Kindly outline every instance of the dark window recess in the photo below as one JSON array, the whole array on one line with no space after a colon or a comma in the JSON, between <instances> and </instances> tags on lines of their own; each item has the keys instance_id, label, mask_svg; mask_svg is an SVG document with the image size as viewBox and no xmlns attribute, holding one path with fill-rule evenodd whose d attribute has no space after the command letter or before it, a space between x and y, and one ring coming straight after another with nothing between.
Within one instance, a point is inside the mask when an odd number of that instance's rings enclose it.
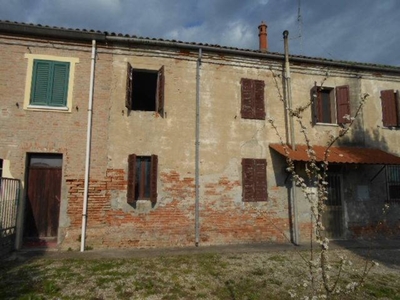
<instances>
[{"instance_id":1,"label":"dark window recess","mask_svg":"<svg viewBox=\"0 0 400 300\"><path fill-rule=\"evenodd\" d=\"M265 116L264 91L265 83L261 80L257 80L242 78L241 81L241 117L247 119L254 119L265 120Z\"/></svg>"},{"instance_id":2,"label":"dark window recess","mask_svg":"<svg viewBox=\"0 0 400 300\"><path fill-rule=\"evenodd\" d=\"M157 198L157 172L158 158L156 155L146 156L136 156L135 154L131 154L128 158L128 179L127 202L131 204L138 200L149 200L154 203L156 202Z\"/></svg>"},{"instance_id":3,"label":"dark window recess","mask_svg":"<svg viewBox=\"0 0 400 300\"><path fill-rule=\"evenodd\" d=\"M2 178L3 170L3 159L0 159L0 178Z\"/></svg>"},{"instance_id":4,"label":"dark window recess","mask_svg":"<svg viewBox=\"0 0 400 300\"><path fill-rule=\"evenodd\" d=\"M386 166L387 172L386 171L387 176L388 196L388 202L400 202L400 166Z\"/></svg>"},{"instance_id":5,"label":"dark window recess","mask_svg":"<svg viewBox=\"0 0 400 300\"><path fill-rule=\"evenodd\" d=\"M153 111L158 112L163 118L164 116L164 67L161 67L159 71L141 70L133 69L131 65L128 62L127 73L126 107L130 110L145 111Z\"/></svg>"},{"instance_id":6,"label":"dark window recess","mask_svg":"<svg viewBox=\"0 0 400 300\"><path fill-rule=\"evenodd\" d=\"M388 127L399 127L400 125L399 108L400 110L399 99L399 91L389 90L382 90L381 93L382 114L382 118L383 126Z\"/></svg>"},{"instance_id":7,"label":"dark window recess","mask_svg":"<svg viewBox=\"0 0 400 300\"><path fill-rule=\"evenodd\" d=\"M350 116L350 105L349 86L339 86L335 88L321 87L314 87L311 91L312 98L313 104L313 120L314 124L317 123L340 124L349 123L352 121L346 116Z\"/></svg>"},{"instance_id":8,"label":"dark window recess","mask_svg":"<svg viewBox=\"0 0 400 300\"><path fill-rule=\"evenodd\" d=\"M266 201L268 197L267 192L267 183L266 168L267 164L265 159L260 159L242 158L242 198L244 202Z\"/></svg>"},{"instance_id":9,"label":"dark window recess","mask_svg":"<svg viewBox=\"0 0 400 300\"><path fill-rule=\"evenodd\" d=\"M69 70L70 64L67 62L50 61L40 60L34 60L30 101L30 105L61 107L66 107L67 105L68 84L69 78Z\"/></svg>"}]
</instances>

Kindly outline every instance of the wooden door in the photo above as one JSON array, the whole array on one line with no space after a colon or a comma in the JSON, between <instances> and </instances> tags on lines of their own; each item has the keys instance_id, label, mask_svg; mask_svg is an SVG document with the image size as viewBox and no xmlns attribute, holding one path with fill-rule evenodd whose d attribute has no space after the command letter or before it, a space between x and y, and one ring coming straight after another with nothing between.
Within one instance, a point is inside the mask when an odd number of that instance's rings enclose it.
<instances>
[{"instance_id":1,"label":"wooden door","mask_svg":"<svg viewBox=\"0 0 400 300\"><path fill-rule=\"evenodd\" d=\"M60 201L61 194L62 162L62 157L59 155L32 155L30 161L28 169L27 195L25 237L49 238L49 237L57 237L59 219Z\"/></svg>"}]
</instances>

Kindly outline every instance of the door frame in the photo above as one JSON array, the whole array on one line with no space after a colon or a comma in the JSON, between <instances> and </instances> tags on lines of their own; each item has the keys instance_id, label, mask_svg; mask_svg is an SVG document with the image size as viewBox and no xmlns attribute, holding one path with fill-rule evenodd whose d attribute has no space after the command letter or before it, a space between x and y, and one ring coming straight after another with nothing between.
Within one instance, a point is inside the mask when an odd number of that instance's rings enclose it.
<instances>
[{"instance_id":1,"label":"door frame","mask_svg":"<svg viewBox=\"0 0 400 300\"><path fill-rule=\"evenodd\" d=\"M61 165L59 168L61 169L59 205L58 209L57 230L56 236L52 237L51 236L52 240L58 241L59 230L61 213L61 204L63 185L63 173L64 157L63 153L45 152L26 152L25 169L25 180L23 197L23 204L21 208L21 224L21 239L23 242L30 239L41 241L39 240L46 240L46 238L38 236L39 237L32 237L26 236L26 226L28 225L27 218L28 200L29 185L30 167L31 160L35 155L38 157L43 156L54 157L58 157L61 161Z\"/></svg>"}]
</instances>

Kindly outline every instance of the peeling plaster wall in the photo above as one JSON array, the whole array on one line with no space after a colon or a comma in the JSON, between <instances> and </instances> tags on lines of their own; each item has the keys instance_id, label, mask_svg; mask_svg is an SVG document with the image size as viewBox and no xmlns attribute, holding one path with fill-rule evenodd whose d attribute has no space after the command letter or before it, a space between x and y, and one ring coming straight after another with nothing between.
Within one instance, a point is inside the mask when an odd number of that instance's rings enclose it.
<instances>
[{"instance_id":1,"label":"peeling plaster wall","mask_svg":"<svg viewBox=\"0 0 400 300\"><path fill-rule=\"evenodd\" d=\"M193 245L195 238L195 132L196 68L197 53L139 46L127 48L100 47L97 58L94 95L92 156L89 189L87 244L95 248L112 247L160 247ZM269 148L269 144L286 140L282 80L283 63L258 59L204 53L202 58L200 91L200 245L259 242L286 242L291 235L290 209L288 200L290 181L285 172L286 159ZM11 45L4 46L0 56L1 133L0 157L10 161L10 174L25 181L26 152L62 153L64 159L59 237L58 241L63 249L78 248L82 213L84 165L87 109L90 69L90 45L56 43L56 47L49 47L45 41L20 40ZM397 154L398 135L396 129L382 128L379 92L383 89L398 89L400 77L307 65L295 64L291 66L293 107L307 104L310 99L310 89L317 83L329 87L350 85L351 111L357 110L357 101L365 92L370 95L351 133L338 144L374 147ZM72 111L68 113L27 111L14 105L23 101L24 87L16 83L25 81L27 68L24 55L32 51L36 53L80 58L76 68ZM377 167L365 167L344 169L344 213L348 227L346 233L349 237L357 232L357 228L378 220L378 214L373 214L384 205L384 175L380 174L371 185L369 181L376 173ZM159 70L162 65L165 69L165 119L153 112L129 111L125 108L127 62L137 69ZM128 154L140 155L158 154L158 199L155 205L143 200L132 206L126 202ZM242 201L242 158L265 158L267 162L268 202L247 203ZM242 119L240 114L241 94L240 78L264 80L266 121ZM302 118L313 144L323 144L340 130L339 125L313 125L310 110ZM297 193L300 242L308 241L311 230L309 205L301 192ZM359 201L357 186L368 186L369 200ZM296 143L304 143L299 124L295 123ZM267 120L272 118L279 131L279 138ZM390 214L393 221L397 212L396 208Z\"/></svg>"}]
</instances>

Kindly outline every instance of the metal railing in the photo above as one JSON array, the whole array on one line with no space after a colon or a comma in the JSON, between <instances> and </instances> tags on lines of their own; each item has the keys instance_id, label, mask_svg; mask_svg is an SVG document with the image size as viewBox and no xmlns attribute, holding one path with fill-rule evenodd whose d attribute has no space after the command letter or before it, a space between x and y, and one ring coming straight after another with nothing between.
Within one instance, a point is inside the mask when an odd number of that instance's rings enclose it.
<instances>
[{"instance_id":1,"label":"metal railing","mask_svg":"<svg viewBox=\"0 0 400 300\"><path fill-rule=\"evenodd\" d=\"M0 178L0 255L4 254L13 250L14 250L16 233L17 214L18 208L20 188L20 180L16 179L4 178Z\"/></svg>"}]
</instances>

